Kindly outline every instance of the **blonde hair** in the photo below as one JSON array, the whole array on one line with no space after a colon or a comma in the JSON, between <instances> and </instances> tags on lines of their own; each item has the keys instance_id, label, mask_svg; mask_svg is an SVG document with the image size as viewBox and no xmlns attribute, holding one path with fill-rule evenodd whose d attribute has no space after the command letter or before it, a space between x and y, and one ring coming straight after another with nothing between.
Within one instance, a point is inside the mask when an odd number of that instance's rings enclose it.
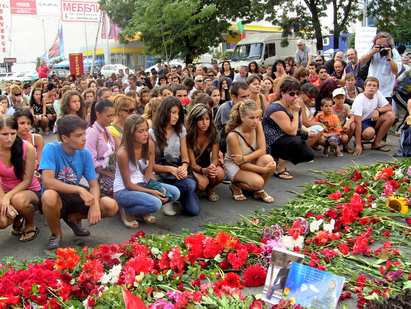
<instances>
[{"instance_id":1,"label":"blonde hair","mask_svg":"<svg viewBox=\"0 0 411 309\"><path fill-rule=\"evenodd\" d=\"M114 103L115 115L115 120L119 118L120 111L121 112L124 108L125 106L130 104L130 102L133 106L133 108L136 104L136 102L134 98L126 96L127 95L121 94L119 94L114 97L110 97L114 99L109 101L111 101Z\"/></svg>"},{"instance_id":2,"label":"blonde hair","mask_svg":"<svg viewBox=\"0 0 411 309\"><path fill-rule=\"evenodd\" d=\"M227 133L231 131L241 125L243 121L242 122L241 116L245 117L246 116L248 115L248 111L257 111L259 110L259 106L252 100L246 100L238 103L232 108L230 118L226 125L225 129Z\"/></svg>"},{"instance_id":3,"label":"blonde hair","mask_svg":"<svg viewBox=\"0 0 411 309\"><path fill-rule=\"evenodd\" d=\"M148 120L149 119L153 121L156 115L158 110L161 103L161 99L159 98L153 98L146 104L144 112L145 113L141 116L144 118Z\"/></svg>"}]
</instances>

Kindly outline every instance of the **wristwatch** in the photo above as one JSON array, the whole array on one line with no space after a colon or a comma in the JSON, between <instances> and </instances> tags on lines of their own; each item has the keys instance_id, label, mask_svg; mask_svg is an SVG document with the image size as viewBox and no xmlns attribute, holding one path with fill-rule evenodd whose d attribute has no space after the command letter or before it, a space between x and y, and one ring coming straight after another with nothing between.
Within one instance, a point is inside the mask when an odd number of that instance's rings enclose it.
<instances>
[{"instance_id":1,"label":"wristwatch","mask_svg":"<svg viewBox=\"0 0 411 309\"><path fill-rule=\"evenodd\" d=\"M392 58L386 60L389 61L387 62L392 61Z\"/></svg>"}]
</instances>

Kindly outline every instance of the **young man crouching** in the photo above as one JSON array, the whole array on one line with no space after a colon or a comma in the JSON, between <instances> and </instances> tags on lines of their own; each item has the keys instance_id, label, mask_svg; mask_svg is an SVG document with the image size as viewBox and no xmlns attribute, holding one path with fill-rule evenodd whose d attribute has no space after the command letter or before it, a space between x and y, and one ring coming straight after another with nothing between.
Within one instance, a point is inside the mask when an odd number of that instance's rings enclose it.
<instances>
[{"instance_id":1,"label":"young man crouching","mask_svg":"<svg viewBox=\"0 0 411 309\"><path fill-rule=\"evenodd\" d=\"M111 198L101 195L96 176L92 157L90 151L85 148L86 139L85 134L86 124L84 120L74 115L68 115L58 119L58 133L61 138L61 142L48 143L44 148L39 170L42 174L42 210L52 233L48 246L48 250L56 250L61 244L62 235L60 223L61 217L65 221L77 236L89 236L90 232L82 226L81 220L87 218L90 226L97 224L102 218L114 216L118 209L117 203ZM90 190L78 185L83 175L90 185Z\"/></svg>"},{"instance_id":2,"label":"young man crouching","mask_svg":"<svg viewBox=\"0 0 411 309\"><path fill-rule=\"evenodd\" d=\"M379 82L377 78L373 77L366 78L364 85L364 93L358 95L355 100L352 107L355 124L355 139L356 145L354 155L361 155L363 148L362 141L364 140L368 141L374 138L374 141L372 142L371 149L387 152L391 149L381 144L381 141L395 121L395 116L389 103L384 96L379 90Z\"/></svg>"}]
</instances>

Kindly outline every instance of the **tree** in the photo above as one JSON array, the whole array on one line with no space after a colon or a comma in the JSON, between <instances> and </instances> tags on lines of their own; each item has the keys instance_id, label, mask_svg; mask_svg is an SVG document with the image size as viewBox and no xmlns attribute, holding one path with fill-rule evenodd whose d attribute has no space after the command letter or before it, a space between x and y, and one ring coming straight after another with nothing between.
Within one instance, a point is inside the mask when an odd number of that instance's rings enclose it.
<instances>
[{"instance_id":1,"label":"tree","mask_svg":"<svg viewBox=\"0 0 411 309\"><path fill-rule=\"evenodd\" d=\"M283 16L279 19L275 16L268 16L267 20L279 25L284 29L283 34L283 40L282 45L288 45L288 38L292 36L299 37L306 39L316 39L317 43L317 50L323 50L323 28L327 35L334 35L334 49L339 49L339 38L342 33L346 32L350 22L358 18L358 6L355 0L316 0L290 1L268 0L266 9L267 13L274 6L283 11ZM333 11L333 27L324 26L324 20L327 10L330 5L332 5Z\"/></svg>"},{"instance_id":2,"label":"tree","mask_svg":"<svg viewBox=\"0 0 411 309\"><path fill-rule=\"evenodd\" d=\"M386 31L392 34L396 31L398 25L408 21L411 14L411 0L371 0L368 5L367 12L368 16L374 20L375 24L379 31Z\"/></svg>"},{"instance_id":3,"label":"tree","mask_svg":"<svg viewBox=\"0 0 411 309\"><path fill-rule=\"evenodd\" d=\"M396 43L403 44L409 43L411 40L411 20L409 19L404 19L398 24L396 29L393 34Z\"/></svg>"},{"instance_id":4,"label":"tree","mask_svg":"<svg viewBox=\"0 0 411 309\"><path fill-rule=\"evenodd\" d=\"M122 28L121 36L125 38L141 31L141 39L146 46L145 53L158 54L165 56L170 59L177 55L189 63L196 57L209 51L210 47L214 47L224 41L223 33L234 35L234 31L229 29L231 23L227 20L234 20L238 18L243 18L245 23L255 20L262 20L264 15L261 4L256 0L233 1L229 0L152 0L148 1L142 0L100 0L100 8L106 11L109 17ZM249 12L258 12L252 14Z\"/></svg>"}]
</instances>

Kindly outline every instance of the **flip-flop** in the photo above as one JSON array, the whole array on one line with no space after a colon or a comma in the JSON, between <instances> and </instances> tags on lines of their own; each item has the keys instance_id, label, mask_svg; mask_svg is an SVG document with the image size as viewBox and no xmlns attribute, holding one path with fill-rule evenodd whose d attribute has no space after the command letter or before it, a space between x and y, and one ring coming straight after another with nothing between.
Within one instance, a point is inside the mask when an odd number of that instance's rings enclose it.
<instances>
[{"instance_id":1,"label":"flip-flop","mask_svg":"<svg viewBox=\"0 0 411 309\"><path fill-rule=\"evenodd\" d=\"M273 173L274 176L284 180L289 180L293 179L293 176L289 174L289 172L285 170L284 171L277 173ZM290 176L290 178L280 177L282 176Z\"/></svg>"},{"instance_id":2,"label":"flip-flop","mask_svg":"<svg viewBox=\"0 0 411 309\"><path fill-rule=\"evenodd\" d=\"M18 231L23 228L24 224L24 220L21 216L20 220L20 224L21 225L17 226L13 223L12 228L13 230L17 230ZM25 232L23 231L19 232L15 232L11 231L11 234L14 236L20 236Z\"/></svg>"},{"instance_id":3,"label":"flip-flop","mask_svg":"<svg viewBox=\"0 0 411 309\"><path fill-rule=\"evenodd\" d=\"M341 151L337 153L334 154L338 157L343 157L344 155Z\"/></svg>"},{"instance_id":4,"label":"flip-flop","mask_svg":"<svg viewBox=\"0 0 411 309\"><path fill-rule=\"evenodd\" d=\"M372 150L378 150L384 152L389 152L390 150L389 148L384 145L382 145L380 146L375 148L371 147Z\"/></svg>"},{"instance_id":5,"label":"flip-flop","mask_svg":"<svg viewBox=\"0 0 411 309\"><path fill-rule=\"evenodd\" d=\"M329 155L328 151L327 153L324 153L324 152L320 155L323 157L327 158Z\"/></svg>"},{"instance_id":6,"label":"flip-flop","mask_svg":"<svg viewBox=\"0 0 411 309\"><path fill-rule=\"evenodd\" d=\"M35 230L26 231L21 234L24 236L28 235L26 234L34 233L34 235L26 239L20 240L22 242L27 242L35 239L36 238L38 233L39 233L39 230L36 226Z\"/></svg>"}]
</instances>

